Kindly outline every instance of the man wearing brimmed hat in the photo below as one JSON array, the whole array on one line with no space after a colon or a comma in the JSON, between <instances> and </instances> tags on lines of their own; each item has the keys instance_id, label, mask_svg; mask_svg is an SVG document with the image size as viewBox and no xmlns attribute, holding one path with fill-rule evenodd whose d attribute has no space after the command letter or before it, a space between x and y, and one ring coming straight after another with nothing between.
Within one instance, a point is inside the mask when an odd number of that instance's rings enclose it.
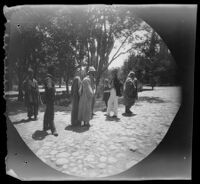
<instances>
[{"instance_id":1,"label":"man wearing brimmed hat","mask_svg":"<svg viewBox=\"0 0 200 184\"><path fill-rule=\"evenodd\" d=\"M31 119L31 117L34 116L34 120L37 120L38 111L39 101L39 91L38 84L36 80L33 76L33 71L30 67L28 70L28 75L24 82L23 81L23 85L25 93L25 105L27 108L27 115L29 119L30 121Z\"/></svg>"},{"instance_id":2,"label":"man wearing brimmed hat","mask_svg":"<svg viewBox=\"0 0 200 184\"><path fill-rule=\"evenodd\" d=\"M79 105L78 119L81 123L82 121L84 122L84 126L90 126L89 121L91 120L92 116L92 106L94 95L94 86L93 88L94 82L94 78L96 71L94 67L89 67L89 69L87 75L83 80L79 91L80 98Z\"/></svg>"},{"instance_id":3,"label":"man wearing brimmed hat","mask_svg":"<svg viewBox=\"0 0 200 184\"><path fill-rule=\"evenodd\" d=\"M132 114L132 111L130 111L130 108L134 105L137 98L138 98L137 83L137 78L135 76L135 72L131 71L130 71L125 82L124 87L124 97L125 113L128 114Z\"/></svg>"},{"instance_id":4,"label":"man wearing brimmed hat","mask_svg":"<svg viewBox=\"0 0 200 184\"><path fill-rule=\"evenodd\" d=\"M54 120L54 110L55 92L56 92L55 87L55 81L54 77L55 73L55 69L53 65L49 65L47 69L47 74L44 81L45 91L45 100L46 108L44 116L43 125L43 130L46 131L50 129L52 133L54 136L58 136L58 134L55 127Z\"/></svg>"}]
</instances>

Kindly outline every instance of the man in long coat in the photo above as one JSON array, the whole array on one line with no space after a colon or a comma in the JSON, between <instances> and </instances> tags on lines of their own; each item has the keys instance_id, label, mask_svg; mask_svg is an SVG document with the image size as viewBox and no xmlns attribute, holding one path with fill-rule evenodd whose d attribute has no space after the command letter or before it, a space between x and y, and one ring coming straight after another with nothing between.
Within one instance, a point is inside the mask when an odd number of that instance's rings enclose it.
<instances>
[{"instance_id":1,"label":"man in long coat","mask_svg":"<svg viewBox=\"0 0 200 184\"><path fill-rule=\"evenodd\" d=\"M84 122L84 126L90 126L89 121L91 120L92 116L92 104L94 92L92 88L92 81L94 77L95 71L94 67L90 67L87 76L83 79L80 90L79 91L80 96L79 107L78 119L81 123L82 121Z\"/></svg>"},{"instance_id":2,"label":"man in long coat","mask_svg":"<svg viewBox=\"0 0 200 184\"><path fill-rule=\"evenodd\" d=\"M132 111L130 111L130 108L134 105L137 98L138 98L137 83L137 77L136 79L135 74L132 70L128 75L124 85L124 97L125 113L128 114L132 114Z\"/></svg>"},{"instance_id":3,"label":"man in long coat","mask_svg":"<svg viewBox=\"0 0 200 184\"><path fill-rule=\"evenodd\" d=\"M54 76L55 70L53 66L52 65L48 67L48 72L44 81L45 93L45 98L46 110L44 116L43 126L43 130L46 131L50 129L52 133L54 136L58 136L58 132L57 134L54 122L54 110L55 92L56 92L55 87L55 81Z\"/></svg>"},{"instance_id":4,"label":"man in long coat","mask_svg":"<svg viewBox=\"0 0 200 184\"><path fill-rule=\"evenodd\" d=\"M30 121L31 119L31 118L34 114L34 120L37 120L38 111L39 101L39 90L37 81L33 76L33 71L34 70L30 69L28 71L28 76L23 83L23 85L25 93L25 105L27 108L27 115L29 119Z\"/></svg>"}]
</instances>

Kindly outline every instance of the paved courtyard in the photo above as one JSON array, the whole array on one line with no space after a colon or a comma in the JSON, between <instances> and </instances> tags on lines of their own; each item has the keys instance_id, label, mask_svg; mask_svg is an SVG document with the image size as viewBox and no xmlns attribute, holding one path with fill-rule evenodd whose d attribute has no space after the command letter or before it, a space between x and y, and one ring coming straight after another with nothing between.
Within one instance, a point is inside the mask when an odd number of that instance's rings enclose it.
<instances>
[{"instance_id":1,"label":"paved courtyard","mask_svg":"<svg viewBox=\"0 0 200 184\"><path fill-rule=\"evenodd\" d=\"M104 112L101 110L104 108L103 103L99 100L97 100L95 110L95 115L90 123L91 127L88 129L84 127L72 129L70 125L70 112L71 106L66 107L56 106L55 117L55 123L59 136L55 137L49 131L46 135L42 130L42 126L44 113L44 107L41 107L37 121L32 121L26 122L27 117L22 104L12 105L13 102L9 102L7 109L9 117L23 139L29 147L43 162L60 171L71 175L85 177L103 177L117 174L126 170L134 165L151 153L164 137L176 114L180 106L181 90L179 87L155 87L154 91L148 90L139 93L139 99L134 107L130 109L135 113L129 117L124 115L124 107L120 100L118 111L119 115L119 120L107 119Z\"/></svg>"}]
</instances>

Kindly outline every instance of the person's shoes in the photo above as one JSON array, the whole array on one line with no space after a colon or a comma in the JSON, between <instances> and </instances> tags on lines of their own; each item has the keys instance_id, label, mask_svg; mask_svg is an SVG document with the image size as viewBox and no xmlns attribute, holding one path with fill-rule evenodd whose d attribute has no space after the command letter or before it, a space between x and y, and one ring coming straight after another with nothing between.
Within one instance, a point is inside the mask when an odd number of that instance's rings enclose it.
<instances>
[{"instance_id":1,"label":"person's shoes","mask_svg":"<svg viewBox=\"0 0 200 184\"><path fill-rule=\"evenodd\" d=\"M38 118L36 117L34 117L34 121L38 120Z\"/></svg>"},{"instance_id":2,"label":"person's shoes","mask_svg":"<svg viewBox=\"0 0 200 184\"><path fill-rule=\"evenodd\" d=\"M89 127L91 126L91 125L89 123L84 126Z\"/></svg>"},{"instance_id":3,"label":"person's shoes","mask_svg":"<svg viewBox=\"0 0 200 184\"><path fill-rule=\"evenodd\" d=\"M58 133L56 131L52 133L54 136L58 136Z\"/></svg>"},{"instance_id":4,"label":"person's shoes","mask_svg":"<svg viewBox=\"0 0 200 184\"><path fill-rule=\"evenodd\" d=\"M108 118L111 118L110 114L106 114L104 115Z\"/></svg>"},{"instance_id":5,"label":"person's shoes","mask_svg":"<svg viewBox=\"0 0 200 184\"><path fill-rule=\"evenodd\" d=\"M33 119L30 117L28 117L28 121L31 121Z\"/></svg>"},{"instance_id":6,"label":"person's shoes","mask_svg":"<svg viewBox=\"0 0 200 184\"><path fill-rule=\"evenodd\" d=\"M133 112L129 110L128 110L124 113L129 114L133 114Z\"/></svg>"},{"instance_id":7,"label":"person's shoes","mask_svg":"<svg viewBox=\"0 0 200 184\"><path fill-rule=\"evenodd\" d=\"M88 123L84 122L83 126L85 127L89 127L92 126Z\"/></svg>"}]
</instances>

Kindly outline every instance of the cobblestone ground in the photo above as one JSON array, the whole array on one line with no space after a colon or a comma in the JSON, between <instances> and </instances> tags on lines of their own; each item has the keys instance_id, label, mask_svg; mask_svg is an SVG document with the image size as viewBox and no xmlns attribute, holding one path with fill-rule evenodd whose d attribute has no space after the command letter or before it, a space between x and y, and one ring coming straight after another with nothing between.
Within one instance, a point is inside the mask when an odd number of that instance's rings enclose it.
<instances>
[{"instance_id":1,"label":"cobblestone ground","mask_svg":"<svg viewBox=\"0 0 200 184\"><path fill-rule=\"evenodd\" d=\"M59 136L55 137L49 131L48 135L42 135L41 131L44 112L39 112L39 117L37 121L24 122L19 120L26 119L26 113L20 112L17 114L9 116L15 127L30 148L41 160L59 171L76 176L89 177L102 177L117 174L128 169L146 157L149 153L153 151L163 138L172 122L179 108L180 104L181 91L179 87L157 87L152 91L144 91L139 93L139 99L135 106L131 109L134 113L134 115L130 117L124 116L124 106L119 103L119 120L109 120L103 115L106 113L101 111L96 108L95 116L91 121L91 126L88 130L83 127L72 130L70 127L70 107L56 107L55 122ZM39 137L36 133L41 134ZM44 138L39 139L40 136ZM96 105L99 105L97 101Z\"/></svg>"}]
</instances>

